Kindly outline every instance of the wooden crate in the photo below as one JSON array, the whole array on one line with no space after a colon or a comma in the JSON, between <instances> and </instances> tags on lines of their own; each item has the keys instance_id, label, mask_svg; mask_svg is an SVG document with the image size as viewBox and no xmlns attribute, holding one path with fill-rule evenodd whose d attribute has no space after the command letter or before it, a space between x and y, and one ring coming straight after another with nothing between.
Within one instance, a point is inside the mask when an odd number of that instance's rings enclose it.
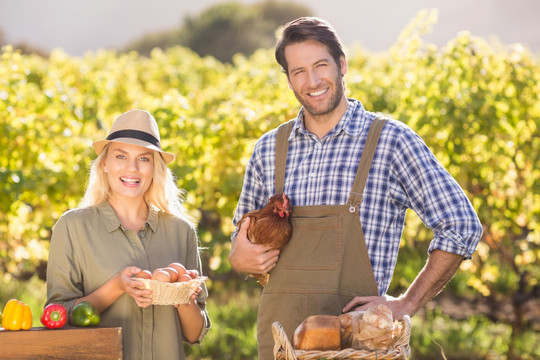
<instances>
[{"instance_id":1,"label":"wooden crate","mask_svg":"<svg viewBox=\"0 0 540 360\"><path fill-rule=\"evenodd\" d=\"M41 327L35 327L28 330L11 331L0 329L0 359L12 359L35 360L44 359L103 360L123 360L122 343L122 332L120 327L106 327L84 328L66 326L60 329L49 329Z\"/></svg>"}]
</instances>

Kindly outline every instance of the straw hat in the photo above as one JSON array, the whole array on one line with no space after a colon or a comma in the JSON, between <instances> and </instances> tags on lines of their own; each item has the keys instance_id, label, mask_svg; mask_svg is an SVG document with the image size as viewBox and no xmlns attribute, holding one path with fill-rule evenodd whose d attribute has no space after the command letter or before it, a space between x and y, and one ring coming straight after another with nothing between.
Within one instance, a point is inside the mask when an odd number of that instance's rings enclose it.
<instances>
[{"instance_id":1,"label":"straw hat","mask_svg":"<svg viewBox=\"0 0 540 360\"><path fill-rule=\"evenodd\" d=\"M121 114L114 122L108 136L105 140L100 140L93 143L93 147L98 155L102 152L105 146L110 142L117 142L131 144L141 146L152 150L159 151L167 164L173 161L175 157L173 154L161 150L159 129L155 118L147 111L135 109Z\"/></svg>"}]
</instances>

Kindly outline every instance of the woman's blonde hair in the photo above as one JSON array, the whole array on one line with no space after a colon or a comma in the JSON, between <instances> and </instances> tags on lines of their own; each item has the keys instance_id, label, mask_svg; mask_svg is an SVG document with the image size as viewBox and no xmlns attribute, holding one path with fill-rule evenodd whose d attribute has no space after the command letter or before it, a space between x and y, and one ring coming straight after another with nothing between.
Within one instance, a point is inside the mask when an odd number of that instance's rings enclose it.
<instances>
[{"instance_id":1,"label":"woman's blonde hair","mask_svg":"<svg viewBox=\"0 0 540 360\"><path fill-rule=\"evenodd\" d=\"M185 191L179 189L176 183L176 179L159 152L153 150L154 156L154 172L152 182L144 197L145 201L147 205L165 213L171 214L181 218L194 226L193 218L189 215L183 204L183 198L185 195ZM87 207L101 204L106 201L110 195L110 186L104 170L104 163L109 151L110 144L107 144L99 156L92 162L87 189L79 207Z\"/></svg>"}]
</instances>

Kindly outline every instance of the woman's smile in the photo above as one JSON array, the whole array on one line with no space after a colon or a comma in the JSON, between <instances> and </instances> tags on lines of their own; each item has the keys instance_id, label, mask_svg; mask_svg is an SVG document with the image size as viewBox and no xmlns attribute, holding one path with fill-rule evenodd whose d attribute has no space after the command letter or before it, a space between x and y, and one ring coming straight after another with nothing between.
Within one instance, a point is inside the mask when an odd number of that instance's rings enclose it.
<instances>
[{"instance_id":1,"label":"woman's smile","mask_svg":"<svg viewBox=\"0 0 540 360\"><path fill-rule=\"evenodd\" d=\"M146 192L152 183L154 170L154 154L152 150L136 145L112 142L108 154L105 164L106 174L107 172L112 197L121 197L136 198L143 200Z\"/></svg>"}]
</instances>

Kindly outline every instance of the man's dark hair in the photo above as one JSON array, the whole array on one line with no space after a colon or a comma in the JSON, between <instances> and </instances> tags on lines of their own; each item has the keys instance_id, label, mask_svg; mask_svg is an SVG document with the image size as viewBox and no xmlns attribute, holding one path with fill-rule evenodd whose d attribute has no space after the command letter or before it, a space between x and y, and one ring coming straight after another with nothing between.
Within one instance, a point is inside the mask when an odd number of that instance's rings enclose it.
<instances>
[{"instance_id":1,"label":"man's dark hair","mask_svg":"<svg viewBox=\"0 0 540 360\"><path fill-rule=\"evenodd\" d=\"M338 68L341 70L340 58L345 55L342 43L333 27L326 21L322 19L314 17L301 17L286 24L283 28L282 33L276 45L275 52L275 57L279 65L281 65L283 71L288 75L288 65L285 56L285 47L291 44L302 42L308 40L315 40L327 46L329 52L337 64Z\"/></svg>"}]
</instances>

